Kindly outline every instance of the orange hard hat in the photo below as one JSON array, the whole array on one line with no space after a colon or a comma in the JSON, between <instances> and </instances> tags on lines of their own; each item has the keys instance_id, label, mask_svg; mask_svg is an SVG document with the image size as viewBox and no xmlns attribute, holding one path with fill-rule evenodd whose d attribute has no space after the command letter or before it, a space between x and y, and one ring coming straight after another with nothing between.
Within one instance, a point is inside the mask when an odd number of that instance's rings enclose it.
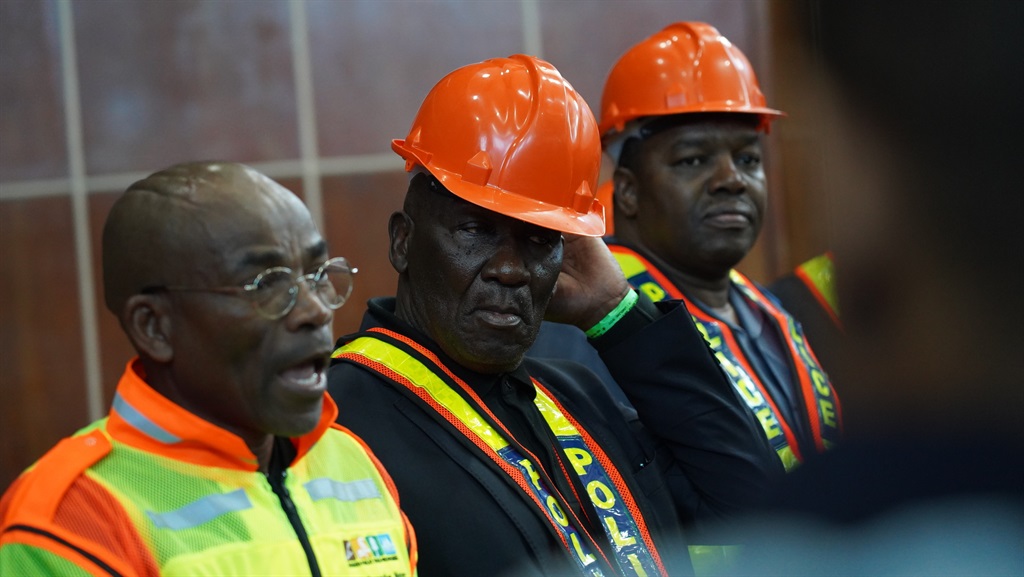
<instances>
[{"instance_id":1,"label":"orange hard hat","mask_svg":"<svg viewBox=\"0 0 1024 577\"><path fill-rule=\"evenodd\" d=\"M698 22L676 22L630 48L614 65L605 83L601 103L600 132L607 137L624 131L627 123L642 117L701 112L732 112L757 114L761 116L761 128L767 131L770 121L784 113L768 107L753 70L744 54L709 24Z\"/></svg>"},{"instance_id":2,"label":"orange hard hat","mask_svg":"<svg viewBox=\"0 0 1024 577\"><path fill-rule=\"evenodd\" d=\"M429 172L457 197L499 213L557 231L586 236L601 236L605 231L604 207L594 199L601 158L600 140L595 117L584 100L551 64L532 56L514 55L507 58L495 58L460 68L444 77L426 96L405 140L392 140L392 149L406 160L407 172L419 166Z\"/></svg>"}]
</instances>

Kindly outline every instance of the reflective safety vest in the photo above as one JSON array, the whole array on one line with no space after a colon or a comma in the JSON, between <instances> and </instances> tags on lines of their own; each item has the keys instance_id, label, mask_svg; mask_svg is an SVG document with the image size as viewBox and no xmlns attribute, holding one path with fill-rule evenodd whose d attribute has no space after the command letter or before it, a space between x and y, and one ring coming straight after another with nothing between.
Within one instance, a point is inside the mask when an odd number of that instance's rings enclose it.
<instances>
[{"instance_id":1,"label":"reflective safety vest","mask_svg":"<svg viewBox=\"0 0 1024 577\"><path fill-rule=\"evenodd\" d=\"M801 280L811 293L822 308L826 312L837 327L842 327L840 319L838 302L834 288L834 267L831 252L826 252L803 263L795 269L795 276Z\"/></svg>"},{"instance_id":2,"label":"reflective safety vest","mask_svg":"<svg viewBox=\"0 0 1024 577\"><path fill-rule=\"evenodd\" d=\"M788 472L796 467L804 458L791 428L739 345L730 327L699 308L646 259L634 251L620 245L608 245L630 283L654 301L670 298L683 300L688 308L697 328L702 334L734 386L760 423L767 437ZM748 279L734 269L729 276L734 286L770 316L781 330L798 382L816 451L823 452L838 443L842 430L840 404L833 387L807 343L802 328L791 316L782 311Z\"/></svg>"},{"instance_id":3,"label":"reflective safety vest","mask_svg":"<svg viewBox=\"0 0 1024 577\"><path fill-rule=\"evenodd\" d=\"M364 366L409 392L427 408L445 419L517 485L524 495L545 518L585 576L609 575L596 556L617 574L641 577L667 574L638 506L620 473L605 452L590 435L540 382L532 380L536 393L534 403L558 441L569 465L586 489L604 528L605 535L590 535L560 494L535 455L523 447L485 405L476 393L426 348L401 334L381 328L374 328L336 350L332 356ZM606 539L614 558L607 559L594 539ZM417 352L411 355L403 346Z\"/></svg>"},{"instance_id":4,"label":"reflective safety vest","mask_svg":"<svg viewBox=\"0 0 1024 577\"><path fill-rule=\"evenodd\" d=\"M110 416L58 445L15 483L0 508L3 532L0 541L0 570L3 574L190 575L310 575L315 564L321 575L354 576L415 575L415 544L389 478L359 438L333 423L337 409L327 396L320 423L314 432L294 440L299 454L281 478L272 482L256 468L252 452L242 453L243 441L161 398L133 374L122 378ZM206 425L187 439L175 427L183 419L187 427ZM153 410L163 404L163 414L157 417ZM218 452L237 448L233 455Z\"/></svg>"}]
</instances>

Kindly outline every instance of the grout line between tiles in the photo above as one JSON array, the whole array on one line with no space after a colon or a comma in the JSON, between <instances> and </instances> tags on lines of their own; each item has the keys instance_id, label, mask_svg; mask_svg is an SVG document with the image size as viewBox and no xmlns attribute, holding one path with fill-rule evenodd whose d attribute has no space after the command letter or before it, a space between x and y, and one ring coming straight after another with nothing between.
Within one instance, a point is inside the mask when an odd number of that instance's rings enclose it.
<instances>
[{"instance_id":1,"label":"grout line between tiles","mask_svg":"<svg viewBox=\"0 0 1024 577\"><path fill-rule=\"evenodd\" d=\"M103 393L100 366L99 332L97 318L87 194L87 187L77 67L73 14L71 0L60 0L58 4L63 100L66 124L66 138L68 157L77 271L79 304L85 368L87 409L90 422L103 417Z\"/></svg>"},{"instance_id":2,"label":"grout line between tiles","mask_svg":"<svg viewBox=\"0 0 1024 577\"><path fill-rule=\"evenodd\" d=\"M303 197L314 221L322 234L326 234L323 212L323 204L319 165L315 104L312 79L307 16L305 0L290 0L293 64L297 111L301 169L303 186Z\"/></svg>"}]
</instances>

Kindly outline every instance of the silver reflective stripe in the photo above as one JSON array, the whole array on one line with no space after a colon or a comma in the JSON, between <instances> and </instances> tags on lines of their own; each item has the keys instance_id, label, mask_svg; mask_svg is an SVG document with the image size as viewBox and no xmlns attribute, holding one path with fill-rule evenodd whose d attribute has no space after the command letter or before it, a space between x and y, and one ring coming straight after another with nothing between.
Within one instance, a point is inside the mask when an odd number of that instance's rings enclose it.
<instances>
[{"instance_id":1,"label":"silver reflective stripe","mask_svg":"<svg viewBox=\"0 0 1024 577\"><path fill-rule=\"evenodd\" d=\"M170 433L152 421L128 403L120 394L116 394L113 403L113 407L126 422L141 432L157 440L166 444L173 444L181 441L180 438Z\"/></svg>"},{"instance_id":2,"label":"silver reflective stripe","mask_svg":"<svg viewBox=\"0 0 1024 577\"><path fill-rule=\"evenodd\" d=\"M244 490L239 489L230 493L210 495L186 505L176 510L163 513L158 513L151 511L145 511L156 527L178 531L198 526L224 514L250 509L252 505Z\"/></svg>"},{"instance_id":3,"label":"silver reflective stripe","mask_svg":"<svg viewBox=\"0 0 1024 577\"><path fill-rule=\"evenodd\" d=\"M328 498L332 498L342 501L356 501L366 499L380 498L381 496L376 484L371 478L347 482L341 482L328 478L321 478L306 482L304 486L312 499L316 501Z\"/></svg>"}]
</instances>

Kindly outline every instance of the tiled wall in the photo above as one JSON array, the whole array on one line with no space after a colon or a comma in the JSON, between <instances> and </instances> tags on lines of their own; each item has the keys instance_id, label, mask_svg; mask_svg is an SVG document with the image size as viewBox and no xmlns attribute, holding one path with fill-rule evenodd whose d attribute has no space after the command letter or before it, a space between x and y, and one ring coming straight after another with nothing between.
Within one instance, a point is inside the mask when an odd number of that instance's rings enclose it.
<instances>
[{"instance_id":1,"label":"tiled wall","mask_svg":"<svg viewBox=\"0 0 1024 577\"><path fill-rule=\"evenodd\" d=\"M711 21L750 57L771 97L769 8L764 1L524 0L486 1L307 0L0 0L0 427L0 488L57 440L105 413L119 374L132 353L113 316L103 308L99 269L99 233L115 196L137 178L171 164L188 159L224 159L251 163L303 196L323 226L333 253L349 257L360 269L352 302L338 313L334 330L339 334L356 328L367 297L393 293L395 277L386 256L386 220L400 204L405 181L400 159L389 150L390 138L403 138L424 94L446 72L473 61L525 51L548 59L596 106L608 67L624 49L673 20ZM779 223L770 221L761 244L743 266L756 277L780 272Z\"/></svg>"}]
</instances>

